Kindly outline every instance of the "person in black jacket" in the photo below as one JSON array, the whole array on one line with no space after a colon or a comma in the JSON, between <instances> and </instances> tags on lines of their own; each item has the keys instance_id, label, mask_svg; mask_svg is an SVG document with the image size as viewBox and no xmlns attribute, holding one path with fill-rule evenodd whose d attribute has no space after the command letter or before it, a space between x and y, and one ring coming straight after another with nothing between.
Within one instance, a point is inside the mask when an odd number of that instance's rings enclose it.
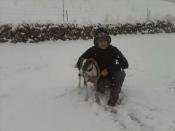
<instances>
[{"instance_id":1,"label":"person in black jacket","mask_svg":"<svg viewBox=\"0 0 175 131\"><path fill-rule=\"evenodd\" d=\"M97 91L103 94L107 86L110 88L110 97L108 101L108 105L111 106L115 106L117 102L122 85L124 81L126 75L124 69L127 69L128 67L128 62L126 58L124 56L119 50L119 49L111 45L111 37L110 37L108 32L103 28L100 28L96 30L94 40L94 46L91 47L80 56L76 65L78 68L79 69L81 68L82 62L85 58L86 59L92 58L96 60L100 70L101 74L101 75L97 83Z\"/></svg>"}]
</instances>

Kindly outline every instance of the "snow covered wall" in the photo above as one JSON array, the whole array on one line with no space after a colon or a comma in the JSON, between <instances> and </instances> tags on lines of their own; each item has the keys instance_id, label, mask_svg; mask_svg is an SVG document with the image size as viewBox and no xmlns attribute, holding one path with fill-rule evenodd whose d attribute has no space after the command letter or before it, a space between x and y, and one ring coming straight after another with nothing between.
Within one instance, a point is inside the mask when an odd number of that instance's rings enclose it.
<instances>
[{"instance_id":1,"label":"snow covered wall","mask_svg":"<svg viewBox=\"0 0 175 131\"><path fill-rule=\"evenodd\" d=\"M101 23L105 24L126 23L131 22L129 23L142 22L148 19L158 19L163 20L167 19L174 20L175 16L174 11L175 13L175 3L170 2L166 1L154 0L100 0L64 0L65 4L65 21L67 21L66 11L68 15L68 19L69 23L80 24L92 24ZM33 23L37 22L44 23L59 23L59 24L63 22L63 17L62 19L63 13L63 4L62 0L5 0L0 0L0 24L9 23Z\"/></svg>"},{"instance_id":2,"label":"snow covered wall","mask_svg":"<svg viewBox=\"0 0 175 131\"><path fill-rule=\"evenodd\" d=\"M97 28L102 27L106 29L107 29L110 34L110 35L129 34L145 34L166 33L174 33L175 31L175 25L168 21L149 21L144 23L128 24L114 24L116 25L109 24L103 25L101 24L84 26L80 26L76 24L59 24L61 25L55 24L19 24L15 26L11 24L0 25L0 42L10 42L14 43L21 42L27 43L26 42L34 43L43 41L47 41L52 40L50 41L61 40L74 40L81 39L85 40L92 39L94 35L94 32Z\"/></svg>"}]
</instances>

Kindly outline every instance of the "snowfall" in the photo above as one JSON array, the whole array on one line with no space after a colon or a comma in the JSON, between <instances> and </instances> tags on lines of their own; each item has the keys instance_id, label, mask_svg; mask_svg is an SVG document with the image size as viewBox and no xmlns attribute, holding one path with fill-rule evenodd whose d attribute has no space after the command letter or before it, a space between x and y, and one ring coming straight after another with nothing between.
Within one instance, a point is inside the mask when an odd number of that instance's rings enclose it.
<instances>
[{"instance_id":1,"label":"snowfall","mask_svg":"<svg viewBox=\"0 0 175 131\"><path fill-rule=\"evenodd\" d=\"M126 77L122 89L122 100L120 105L116 105L117 113L111 112L95 102L94 94L94 88L89 88L90 97L88 101L84 101L85 95L85 88L78 89L78 70L74 67L80 55L87 49L93 45L93 40L56 41L49 41L37 43L19 43L15 44L11 43L0 43L0 131L109 131L175 131L175 59L174 55L175 43L175 34L173 34L123 35L112 36L112 45L118 47L128 60L130 68L126 70ZM175 4L172 0L167 1L153 0L135 0L135 2L128 0L112 0L100 2L100 0L89 0L79 1L79 6L76 2L65 0L65 4L69 14L69 22L81 24L102 23L130 22L143 21L146 19L146 12L148 8L151 11L150 18L155 19L169 19L174 20ZM0 24L12 23L13 24L29 22L49 23L47 22L62 23L61 10L61 4L56 3L62 1L36 0L5 0L0 0ZM103 8L97 9L98 5ZM60 7L58 12L58 6Z\"/></svg>"}]
</instances>

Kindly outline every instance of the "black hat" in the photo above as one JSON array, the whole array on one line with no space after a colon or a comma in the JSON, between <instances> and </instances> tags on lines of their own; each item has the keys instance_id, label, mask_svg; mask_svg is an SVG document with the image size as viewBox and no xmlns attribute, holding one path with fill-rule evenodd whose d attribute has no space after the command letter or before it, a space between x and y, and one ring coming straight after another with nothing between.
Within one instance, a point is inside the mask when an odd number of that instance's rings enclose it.
<instances>
[{"instance_id":1,"label":"black hat","mask_svg":"<svg viewBox=\"0 0 175 131\"><path fill-rule=\"evenodd\" d=\"M102 28L98 28L95 32L94 39L94 45L97 45L98 40L102 38L107 38L108 40L109 45L111 42L111 36L110 38L109 34L106 29Z\"/></svg>"}]
</instances>

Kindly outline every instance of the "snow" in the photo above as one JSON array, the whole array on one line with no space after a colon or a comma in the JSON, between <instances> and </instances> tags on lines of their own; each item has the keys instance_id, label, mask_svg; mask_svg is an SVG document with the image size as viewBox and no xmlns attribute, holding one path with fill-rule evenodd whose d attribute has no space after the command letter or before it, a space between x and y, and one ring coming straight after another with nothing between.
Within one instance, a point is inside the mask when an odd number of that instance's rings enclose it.
<instances>
[{"instance_id":1,"label":"snow","mask_svg":"<svg viewBox=\"0 0 175 131\"><path fill-rule=\"evenodd\" d=\"M71 0L65 0L65 13L67 10L68 16L68 23L81 24L95 24L99 23L106 24L127 23L144 22L147 18L147 10L150 11L150 20L158 19L163 20L167 20L175 21L175 3L167 1L161 0L110 0L106 1L96 0L76 0L76 2ZM62 14L63 16L62 5L62 0L21 0L0 0L0 24L4 24L10 23L14 24L23 23L62 23L63 21ZM65 15L65 20L67 23L66 13Z\"/></svg>"},{"instance_id":2,"label":"snow","mask_svg":"<svg viewBox=\"0 0 175 131\"><path fill-rule=\"evenodd\" d=\"M105 110L103 107L94 102L94 95L93 89L90 89L90 99L85 103L83 90L78 89L78 71L74 67L79 56L88 48L92 45L92 40L82 41L84 40L68 41L42 42L37 44L25 43L14 44L10 43L0 43L0 131L62 131L132 131L175 131L175 75L175 65L174 48L175 34L158 34L156 35L123 35L112 37L112 44L118 47L125 55L129 62L130 66L126 72L127 76L123 86L124 99L121 104L116 106L118 112L115 114ZM108 24L144 22L147 18L147 10L150 10L150 20L158 19L175 21L175 5L174 0L110 0L106 1L96 0L79 0L73 1L69 0L65 0L65 9L68 13L70 23L79 24L95 24L100 23ZM5 24L10 23L14 24L23 23L62 23L62 0L4 0L0 0L0 24Z\"/></svg>"},{"instance_id":3,"label":"snow","mask_svg":"<svg viewBox=\"0 0 175 131\"><path fill-rule=\"evenodd\" d=\"M33 44L29 43L25 44L21 43L15 44L8 43L0 44L0 127L0 131L59 131L104 131L108 130L113 131L167 131L175 131L175 102L175 71L174 69L175 65L174 48L175 34L160 34L156 35L123 35L112 37L112 44L118 47L128 59L130 67L126 72L127 76L123 86L124 98L122 104L117 106L118 113L116 114L106 111L100 106L93 101L93 94L88 102L84 101L83 91L79 95L77 71L74 66L78 58L86 49L92 45L92 40L84 41L83 40L69 41L44 42L37 44Z\"/></svg>"}]
</instances>

